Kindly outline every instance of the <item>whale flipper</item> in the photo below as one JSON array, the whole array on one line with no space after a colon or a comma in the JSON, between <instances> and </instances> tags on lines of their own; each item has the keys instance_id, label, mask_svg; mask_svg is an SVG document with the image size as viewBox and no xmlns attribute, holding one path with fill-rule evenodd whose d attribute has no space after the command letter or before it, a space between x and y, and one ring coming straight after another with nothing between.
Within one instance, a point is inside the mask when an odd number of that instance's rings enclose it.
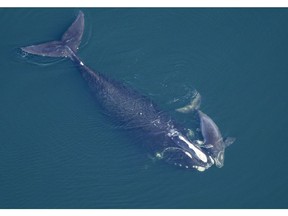
<instances>
[{"instance_id":1,"label":"whale flipper","mask_svg":"<svg viewBox=\"0 0 288 216\"><path fill-rule=\"evenodd\" d=\"M232 137L227 137L224 141L225 148L229 146L235 142L236 138Z\"/></svg>"},{"instance_id":2,"label":"whale flipper","mask_svg":"<svg viewBox=\"0 0 288 216\"><path fill-rule=\"evenodd\" d=\"M201 96L199 92L195 90L194 94L190 103L191 104L188 104L183 107L182 107L175 110L182 113L188 113L199 109L201 104Z\"/></svg>"},{"instance_id":3,"label":"whale flipper","mask_svg":"<svg viewBox=\"0 0 288 216\"><path fill-rule=\"evenodd\" d=\"M81 42L82 37L84 30L84 15L82 11L80 11L76 19L75 20L68 29L63 35L60 41L52 41L36 45L33 45L20 48L25 52L36 55L52 57L69 57L71 52L69 52L69 48L74 52L76 52Z\"/></svg>"}]
</instances>

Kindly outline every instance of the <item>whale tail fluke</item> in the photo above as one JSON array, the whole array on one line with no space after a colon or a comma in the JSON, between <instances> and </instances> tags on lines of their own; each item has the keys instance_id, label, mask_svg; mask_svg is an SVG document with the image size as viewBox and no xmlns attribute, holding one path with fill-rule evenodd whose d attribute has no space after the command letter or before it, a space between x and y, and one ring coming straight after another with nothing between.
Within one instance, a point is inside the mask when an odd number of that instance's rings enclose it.
<instances>
[{"instance_id":1,"label":"whale tail fluke","mask_svg":"<svg viewBox=\"0 0 288 216\"><path fill-rule=\"evenodd\" d=\"M77 52L79 46L81 42L82 37L84 30L84 15L82 11L79 11L79 13L76 19L66 31L63 35L60 41L52 41L40 44L23 47L22 46L21 50L30 54L52 57L70 57L71 53L70 48L73 52Z\"/></svg>"}]
</instances>

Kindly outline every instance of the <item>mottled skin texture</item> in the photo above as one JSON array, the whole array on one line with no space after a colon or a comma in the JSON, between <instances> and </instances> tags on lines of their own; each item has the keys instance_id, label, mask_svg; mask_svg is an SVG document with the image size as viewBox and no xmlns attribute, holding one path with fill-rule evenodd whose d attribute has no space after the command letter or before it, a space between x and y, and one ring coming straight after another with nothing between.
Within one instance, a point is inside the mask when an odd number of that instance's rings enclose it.
<instances>
[{"instance_id":1,"label":"mottled skin texture","mask_svg":"<svg viewBox=\"0 0 288 216\"><path fill-rule=\"evenodd\" d=\"M179 139L178 135L181 134L185 136L184 128L175 123L168 113L161 111L157 105L152 100L133 89L128 87L124 84L107 77L100 73L93 71L84 64L75 53L71 52L71 58L78 67L84 79L90 88L93 95L101 106L105 113L122 123L123 128L141 131L150 142L148 147L152 152L154 154L161 153L166 162L180 164L184 167L187 166L192 169L194 165L199 166L207 167L207 164L204 163L198 160L194 152ZM171 134L171 130L179 134L172 136ZM191 158L184 152L190 152ZM208 166L212 165L212 161L208 161Z\"/></svg>"}]
</instances>

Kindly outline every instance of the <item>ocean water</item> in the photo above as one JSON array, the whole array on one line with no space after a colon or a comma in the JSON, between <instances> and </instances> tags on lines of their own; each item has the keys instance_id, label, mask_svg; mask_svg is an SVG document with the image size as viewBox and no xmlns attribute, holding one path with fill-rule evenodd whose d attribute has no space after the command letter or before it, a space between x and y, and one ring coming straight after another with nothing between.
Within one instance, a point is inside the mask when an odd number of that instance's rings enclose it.
<instances>
[{"instance_id":1,"label":"ocean water","mask_svg":"<svg viewBox=\"0 0 288 216\"><path fill-rule=\"evenodd\" d=\"M77 70L69 60L28 57L19 51L19 47L57 39L74 20L79 10L75 8L65 9L0 9L1 34L0 39L0 102L0 208L190 208L288 208L287 138L288 102L286 95L288 91L288 9L182 8L175 9L123 8L84 8L86 26L83 40L78 55L92 68L125 83L149 96L165 110L171 112L181 121L189 122L192 118L191 114L180 115L173 111L177 105L173 101L181 101L188 92L196 88L202 97L201 109L217 123L224 137L236 137L236 142L226 149L224 168L212 167L203 173L174 167L153 159L141 146L142 137L132 136L116 127L102 114Z\"/></svg>"}]
</instances>

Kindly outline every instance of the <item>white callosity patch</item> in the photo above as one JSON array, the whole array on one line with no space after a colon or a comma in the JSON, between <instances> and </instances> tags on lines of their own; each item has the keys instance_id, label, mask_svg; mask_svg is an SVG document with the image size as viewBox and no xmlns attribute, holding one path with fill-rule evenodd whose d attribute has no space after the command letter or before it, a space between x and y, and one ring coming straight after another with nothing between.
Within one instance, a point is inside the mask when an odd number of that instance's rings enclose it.
<instances>
[{"instance_id":1,"label":"white callosity patch","mask_svg":"<svg viewBox=\"0 0 288 216\"><path fill-rule=\"evenodd\" d=\"M185 151L185 154L192 159L192 155L188 152Z\"/></svg>"},{"instance_id":2,"label":"white callosity patch","mask_svg":"<svg viewBox=\"0 0 288 216\"><path fill-rule=\"evenodd\" d=\"M156 158L161 159L163 158L163 155L161 153L157 152L156 154Z\"/></svg>"},{"instance_id":3,"label":"white callosity patch","mask_svg":"<svg viewBox=\"0 0 288 216\"><path fill-rule=\"evenodd\" d=\"M208 160L207 159L206 155L194 145L186 139L181 135L179 135L179 139L180 139L186 143L190 149L192 149L200 160L201 160L205 163L207 163Z\"/></svg>"},{"instance_id":4,"label":"white callosity patch","mask_svg":"<svg viewBox=\"0 0 288 216\"><path fill-rule=\"evenodd\" d=\"M207 169L205 167L197 166L193 166L193 168L194 168L201 172L205 171Z\"/></svg>"},{"instance_id":5,"label":"white callosity patch","mask_svg":"<svg viewBox=\"0 0 288 216\"><path fill-rule=\"evenodd\" d=\"M167 135L170 137L174 137L179 135L179 132L177 130L173 129L171 129Z\"/></svg>"},{"instance_id":6,"label":"white callosity patch","mask_svg":"<svg viewBox=\"0 0 288 216\"><path fill-rule=\"evenodd\" d=\"M214 160L210 155L209 157L212 163L212 165L216 162Z\"/></svg>"},{"instance_id":7,"label":"white callosity patch","mask_svg":"<svg viewBox=\"0 0 288 216\"><path fill-rule=\"evenodd\" d=\"M196 140L196 143L199 145L203 145L204 143L204 142L200 140Z\"/></svg>"},{"instance_id":8,"label":"white callosity patch","mask_svg":"<svg viewBox=\"0 0 288 216\"><path fill-rule=\"evenodd\" d=\"M178 163L174 163L175 166L179 165L177 166L182 167L182 164Z\"/></svg>"}]
</instances>

